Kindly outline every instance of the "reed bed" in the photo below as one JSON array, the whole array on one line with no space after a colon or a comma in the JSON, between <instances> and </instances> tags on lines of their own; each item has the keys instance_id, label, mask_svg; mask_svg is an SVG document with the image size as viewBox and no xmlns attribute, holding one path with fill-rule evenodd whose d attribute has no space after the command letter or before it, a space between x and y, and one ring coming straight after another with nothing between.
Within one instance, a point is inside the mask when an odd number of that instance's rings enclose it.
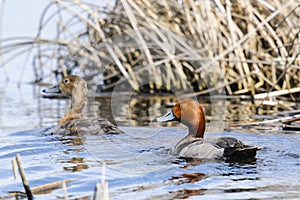
<instances>
[{"instance_id":1,"label":"reed bed","mask_svg":"<svg viewBox=\"0 0 300 200\"><path fill-rule=\"evenodd\" d=\"M32 38L18 38L2 40L1 54L13 53L11 59L25 52L33 51L33 64L36 82L47 82L61 74L80 74L92 85L101 84L101 91L112 91L116 86L139 92L156 90L171 91L177 90L192 94L203 95L225 89L227 95L249 94L254 95L266 93L277 91L276 95L287 94L293 99L292 92L299 92L300 84L300 13L300 1L270 0L242 0L238 1L232 0L160 0L117 0L113 5L111 0L101 6L77 0L64 1L60 0L52 0L50 4L46 7L41 16L37 36ZM44 35L48 32L51 27L56 27L54 39L45 39Z\"/></svg>"}]
</instances>

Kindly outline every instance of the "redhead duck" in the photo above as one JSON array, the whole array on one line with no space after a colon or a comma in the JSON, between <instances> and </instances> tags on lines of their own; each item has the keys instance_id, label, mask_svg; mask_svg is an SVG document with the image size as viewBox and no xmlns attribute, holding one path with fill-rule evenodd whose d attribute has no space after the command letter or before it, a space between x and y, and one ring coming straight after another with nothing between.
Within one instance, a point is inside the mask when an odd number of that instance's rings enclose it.
<instances>
[{"instance_id":1,"label":"redhead duck","mask_svg":"<svg viewBox=\"0 0 300 200\"><path fill-rule=\"evenodd\" d=\"M87 90L88 92L86 81L81 78L82 77L72 75L68 75L63 78L58 85L51 88L43 89L43 93L63 93L71 98L71 106L68 112L59 120L58 124L58 128L56 132L59 134L82 134L86 133L91 134L98 134L121 133L122 131L120 130L107 120L101 118L99 119L83 119L83 110L85 106L87 98Z\"/></svg>"},{"instance_id":2,"label":"redhead duck","mask_svg":"<svg viewBox=\"0 0 300 200\"><path fill-rule=\"evenodd\" d=\"M217 158L232 159L237 159L244 158L242 159L253 158L256 156L256 151L260 149L259 147L248 145L243 143L239 140L235 138L231 137L225 137L215 138L209 139L203 138L205 130L205 118L203 110L201 106L198 102L190 100L182 100L175 104L172 110L163 116L160 117L153 120L153 122L159 122L178 121L182 123L188 127L189 131L188 135L179 141L176 145L174 149L174 154L181 157L202 158L213 159Z\"/></svg>"}]
</instances>

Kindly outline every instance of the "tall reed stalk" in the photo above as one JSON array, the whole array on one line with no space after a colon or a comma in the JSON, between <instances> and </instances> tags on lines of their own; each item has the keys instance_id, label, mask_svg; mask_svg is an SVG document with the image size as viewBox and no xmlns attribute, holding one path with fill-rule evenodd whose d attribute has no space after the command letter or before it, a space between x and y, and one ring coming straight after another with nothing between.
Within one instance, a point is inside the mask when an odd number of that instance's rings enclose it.
<instances>
[{"instance_id":1,"label":"tall reed stalk","mask_svg":"<svg viewBox=\"0 0 300 200\"><path fill-rule=\"evenodd\" d=\"M136 91L161 89L167 91L175 89L186 91L190 88L199 95L206 94L224 87L227 94L255 94L273 91L279 91L299 87L300 63L300 1L270 0L242 0L238 1L228 0L204 0L200 1L192 0L118 0L111 6L111 0L101 6L77 0L64 1L60 0L52 0L41 15L37 36L32 38L18 38L2 40L1 54L11 53L11 59L29 50L34 51L33 65L36 81L49 81L49 77L55 77L59 74L67 74L74 73L82 75L92 84L102 84L102 91L112 91L116 84L124 84L124 88L129 88ZM42 36L54 23L56 28L56 36L52 39L46 39ZM142 85L146 78L148 84Z\"/></svg>"}]
</instances>

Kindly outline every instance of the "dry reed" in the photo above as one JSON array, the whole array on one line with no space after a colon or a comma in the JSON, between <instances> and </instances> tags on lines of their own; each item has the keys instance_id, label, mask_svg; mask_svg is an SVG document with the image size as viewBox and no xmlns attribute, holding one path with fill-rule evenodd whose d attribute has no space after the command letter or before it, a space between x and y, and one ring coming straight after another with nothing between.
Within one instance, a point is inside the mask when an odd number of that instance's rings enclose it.
<instances>
[{"instance_id":1,"label":"dry reed","mask_svg":"<svg viewBox=\"0 0 300 200\"><path fill-rule=\"evenodd\" d=\"M157 89L169 91L175 89L186 91L190 88L199 95L211 93L220 89L225 88L227 94L248 94L252 95L274 91L287 91L299 86L300 64L300 1L266 0L251 1L245 0L236 1L224 0L205 0L201 1L191 0L142 0L117 0L114 5L109 5L110 1L104 6L90 4L77 0L66 1L58 0L53 0L46 8L41 17L37 36L33 38L6 39L2 41L1 54L11 53L11 57L7 61L29 50L34 51L33 65L36 82L49 81L49 77L53 79L59 74L66 74L75 73L83 76L92 84L102 84L101 91L112 91L115 86L120 83L126 88L130 88L136 91ZM52 39L44 39L43 34L49 30L51 23L56 25L56 37ZM144 87L145 79L148 84Z\"/></svg>"}]
</instances>

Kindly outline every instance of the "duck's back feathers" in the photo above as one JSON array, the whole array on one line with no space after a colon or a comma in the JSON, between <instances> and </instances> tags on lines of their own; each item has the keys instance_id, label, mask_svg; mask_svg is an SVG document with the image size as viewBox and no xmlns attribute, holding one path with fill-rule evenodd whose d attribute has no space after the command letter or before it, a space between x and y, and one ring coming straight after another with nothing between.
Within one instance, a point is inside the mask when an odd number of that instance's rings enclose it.
<instances>
[{"instance_id":1,"label":"duck's back feathers","mask_svg":"<svg viewBox=\"0 0 300 200\"><path fill-rule=\"evenodd\" d=\"M231 137L219 137L214 145L215 146L218 148L223 148L224 150L223 157L228 159L235 158L233 159L240 158L238 159L249 158L254 158L256 155L257 150L259 150L262 148L245 144L241 141L235 138Z\"/></svg>"},{"instance_id":2,"label":"duck's back feathers","mask_svg":"<svg viewBox=\"0 0 300 200\"><path fill-rule=\"evenodd\" d=\"M239 140L233 137L220 137L215 139L214 140L214 144L216 147L223 148L237 148L245 146L245 144L244 144Z\"/></svg>"}]
</instances>

